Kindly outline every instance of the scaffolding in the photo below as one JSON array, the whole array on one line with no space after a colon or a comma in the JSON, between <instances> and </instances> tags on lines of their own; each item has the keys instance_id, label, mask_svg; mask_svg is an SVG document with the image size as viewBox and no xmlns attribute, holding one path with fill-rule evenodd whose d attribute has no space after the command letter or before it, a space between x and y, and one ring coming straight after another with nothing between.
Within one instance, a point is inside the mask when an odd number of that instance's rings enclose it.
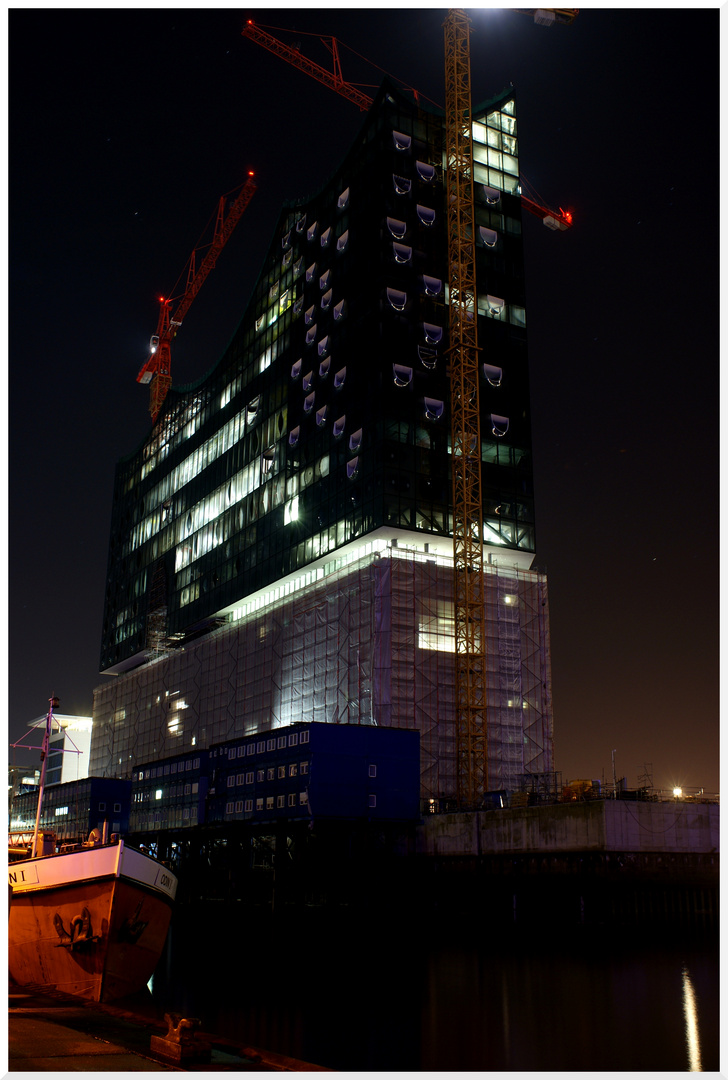
<instances>
[{"instance_id":1,"label":"scaffolding","mask_svg":"<svg viewBox=\"0 0 728 1080\"><path fill-rule=\"evenodd\" d=\"M275 600L175 651L167 653L97 689L94 698L94 732L90 768L94 775L130 776L133 766L169 758L195 745L201 749L233 738L303 722L376 725L420 731L421 798L437 800L456 797L456 666L452 559L409 548L389 546L322 575L296 591L277 590ZM534 572L489 565L484 573L489 691L493 745L488 774L489 789L517 789L519 776L527 772L546 772L553 768L547 599L543 577Z\"/></svg>"}]
</instances>

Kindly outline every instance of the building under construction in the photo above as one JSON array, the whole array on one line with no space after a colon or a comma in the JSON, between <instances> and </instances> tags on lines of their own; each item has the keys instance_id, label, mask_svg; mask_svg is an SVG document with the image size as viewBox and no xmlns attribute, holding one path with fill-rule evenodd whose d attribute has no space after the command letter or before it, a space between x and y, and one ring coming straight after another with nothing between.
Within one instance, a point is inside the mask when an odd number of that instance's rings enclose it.
<instances>
[{"instance_id":1,"label":"building under construction","mask_svg":"<svg viewBox=\"0 0 728 1080\"><path fill-rule=\"evenodd\" d=\"M460 522L451 464L462 448L453 427L453 287L449 249L447 123L443 111L414 102L386 81L370 108L348 154L315 197L284 206L251 301L225 354L198 384L166 394L149 436L116 470L101 657L102 673L116 677L95 690L91 774L131 778L133 766L305 721L414 729L420 731L421 797L437 800L459 792L458 610L453 563L453 533ZM554 767L547 587L544 576L531 568L536 552L517 123L514 91L510 89L472 110L472 240L475 276L467 318L478 328L477 385L466 399L477 406L477 482L484 690L488 748L482 790L516 789L524 774L550 774Z\"/></svg>"}]
</instances>

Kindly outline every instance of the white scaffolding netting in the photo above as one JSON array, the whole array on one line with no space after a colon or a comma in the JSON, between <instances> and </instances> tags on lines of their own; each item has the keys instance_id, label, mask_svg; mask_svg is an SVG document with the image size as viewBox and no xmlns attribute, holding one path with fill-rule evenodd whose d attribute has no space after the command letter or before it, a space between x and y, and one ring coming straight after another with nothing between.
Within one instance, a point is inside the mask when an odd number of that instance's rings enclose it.
<instances>
[{"instance_id":1,"label":"white scaffolding netting","mask_svg":"<svg viewBox=\"0 0 728 1080\"><path fill-rule=\"evenodd\" d=\"M451 562L398 547L371 554L185 647L119 677L95 691L91 775L130 776L132 767L244 735L303 722L362 724L418 729L421 737L421 797L439 799L455 794L454 639ZM554 768L546 582L538 573L488 567L486 574L486 610L488 634L489 787L515 789L523 772L546 772Z\"/></svg>"}]
</instances>

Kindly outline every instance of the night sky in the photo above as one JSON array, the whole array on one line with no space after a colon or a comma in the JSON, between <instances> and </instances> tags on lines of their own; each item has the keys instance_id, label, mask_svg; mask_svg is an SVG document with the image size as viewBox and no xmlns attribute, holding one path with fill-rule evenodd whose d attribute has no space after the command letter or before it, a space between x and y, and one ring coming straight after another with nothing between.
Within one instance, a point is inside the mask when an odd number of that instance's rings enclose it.
<instances>
[{"instance_id":1,"label":"night sky","mask_svg":"<svg viewBox=\"0 0 728 1080\"><path fill-rule=\"evenodd\" d=\"M565 779L612 777L611 754L631 787L649 765L657 788L718 788L718 110L719 10L582 10L573 26L546 29L512 10L472 9L472 84L475 103L516 85L521 171L546 203L574 211L573 230L555 234L524 213L538 549L536 565L549 575L556 762ZM241 9L11 10L9 14L9 596L7 605L10 738L16 740L56 693L62 712L90 715L98 667L114 466L149 433L148 390L135 382L157 320L156 295L172 289L221 194L238 187L254 168L259 191L192 307L173 349L174 385L195 381L215 364L240 321L263 262L283 200L314 194L342 159L363 121L356 107L240 36L245 19L297 32L303 51L325 65L328 55L314 35L330 34L435 101L444 104L443 9ZM343 50L344 77L376 85L380 73Z\"/></svg>"}]
</instances>

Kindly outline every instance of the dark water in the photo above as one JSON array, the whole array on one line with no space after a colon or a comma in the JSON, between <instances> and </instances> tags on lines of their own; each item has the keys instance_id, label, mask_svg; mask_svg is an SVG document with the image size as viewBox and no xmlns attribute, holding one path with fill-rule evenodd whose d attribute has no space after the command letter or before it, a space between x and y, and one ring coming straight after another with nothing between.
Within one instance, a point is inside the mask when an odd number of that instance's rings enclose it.
<instances>
[{"instance_id":1,"label":"dark water","mask_svg":"<svg viewBox=\"0 0 728 1080\"><path fill-rule=\"evenodd\" d=\"M201 1018L203 1029L252 1045L339 1070L488 1071L718 1071L718 935L678 937L667 928L656 934L576 928L553 935L547 928L508 932L469 915L467 920L439 916L418 920L315 912L275 917L221 901L177 909L166 953L151 983L156 1007Z\"/></svg>"}]
</instances>

